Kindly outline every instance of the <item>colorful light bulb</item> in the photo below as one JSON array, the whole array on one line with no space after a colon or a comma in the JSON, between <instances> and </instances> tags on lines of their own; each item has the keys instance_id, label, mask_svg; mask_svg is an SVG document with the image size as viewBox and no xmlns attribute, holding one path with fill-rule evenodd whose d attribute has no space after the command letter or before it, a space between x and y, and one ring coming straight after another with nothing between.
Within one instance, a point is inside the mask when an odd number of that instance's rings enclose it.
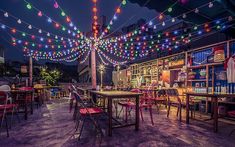
<instances>
[{"instance_id":1,"label":"colorful light bulb","mask_svg":"<svg viewBox=\"0 0 235 147\"><path fill-rule=\"evenodd\" d=\"M42 17L42 12L40 10L38 13L39 18L40 17Z\"/></svg>"},{"instance_id":2,"label":"colorful light bulb","mask_svg":"<svg viewBox=\"0 0 235 147\"><path fill-rule=\"evenodd\" d=\"M59 6L57 2L54 3L54 8L56 8L56 10Z\"/></svg>"},{"instance_id":3,"label":"colorful light bulb","mask_svg":"<svg viewBox=\"0 0 235 147\"><path fill-rule=\"evenodd\" d=\"M28 2L27 7L28 9L32 9L31 3L30 5Z\"/></svg>"}]
</instances>

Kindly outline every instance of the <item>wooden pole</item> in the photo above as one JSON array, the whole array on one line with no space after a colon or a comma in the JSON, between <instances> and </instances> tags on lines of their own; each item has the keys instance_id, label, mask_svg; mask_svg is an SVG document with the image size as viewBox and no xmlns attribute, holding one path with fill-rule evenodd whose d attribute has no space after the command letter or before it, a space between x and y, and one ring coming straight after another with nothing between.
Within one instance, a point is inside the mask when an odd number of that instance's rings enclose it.
<instances>
[{"instance_id":1,"label":"wooden pole","mask_svg":"<svg viewBox=\"0 0 235 147\"><path fill-rule=\"evenodd\" d=\"M96 89L97 84L96 77L96 54L95 49L93 44L91 54L91 69L92 83L92 89Z\"/></svg>"},{"instance_id":2,"label":"wooden pole","mask_svg":"<svg viewBox=\"0 0 235 147\"><path fill-rule=\"evenodd\" d=\"M32 85L33 81L33 64L32 57L30 57L29 60L29 86L33 86L33 83Z\"/></svg>"}]
</instances>

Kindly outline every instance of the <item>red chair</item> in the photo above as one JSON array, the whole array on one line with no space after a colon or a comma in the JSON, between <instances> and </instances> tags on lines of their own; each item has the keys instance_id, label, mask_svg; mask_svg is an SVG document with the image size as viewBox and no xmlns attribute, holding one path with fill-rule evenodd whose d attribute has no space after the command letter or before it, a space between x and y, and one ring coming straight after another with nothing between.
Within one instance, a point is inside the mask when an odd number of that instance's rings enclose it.
<instances>
[{"instance_id":1,"label":"red chair","mask_svg":"<svg viewBox=\"0 0 235 147\"><path fill-rule=\"evenodd\" d=\"M152 113L152 107L153 103L152 99L148 95L148 93L144 93L144 94L140 99L140 103L139 110L135 110L138 111L140 111L140 113L142 121L144 121L143 116L142 110L144 109L148 109L149 111L152 125L154 125ZM124 107L125 109L125 119L127 123L128 111L130 115L130 111L135 108L136 104L129 99L126 101L121 101L117 103L122 107L120 112L120 114ZM138 89L132 89L131 92L135 92L140 93L140 90Z\"/></svg>"},{"instance_id":2,"label":"red chair","mask_svg":"<svg viewBox=\"0 0 235 147\"><path fill-rule=\"evenodd\" d=\"M99 116L105 112L100 108L93 106L87 106L86 102L84 102L80 95L76 92L74 90L73 94L75 98L76 102L77 115L79 115L75 118L77 119L76 130L77 131L79 127L80 121L82 121L82 125L79 134L78 139L80 139L84 126L85 122L89 120L93 124L95 128L97 133L100 133L101 137L103 136L103 133L101 127L100 127L96 118L98 116ZM100 143L102 139L102 138L101 138Z\"/></svg>"},{"instance_id":3,"label":"red chair","mask_svg":"<svg viewBox=\"0 0 235 147\"><path fill-rule=\"evenodd\" d=\"M12 101L14 100L10 97L9 98L9 93L7 92L1 92L0 90L0 95L6 98L4 99L3 97L0 101L0 111L3 111L5 108L5 114L7 115L11 115L10 127L12 126L13 116L15 113L17 117L19 122L20 122L20 119L18 113L19 105Z\"/></svg>"}]
</instances>

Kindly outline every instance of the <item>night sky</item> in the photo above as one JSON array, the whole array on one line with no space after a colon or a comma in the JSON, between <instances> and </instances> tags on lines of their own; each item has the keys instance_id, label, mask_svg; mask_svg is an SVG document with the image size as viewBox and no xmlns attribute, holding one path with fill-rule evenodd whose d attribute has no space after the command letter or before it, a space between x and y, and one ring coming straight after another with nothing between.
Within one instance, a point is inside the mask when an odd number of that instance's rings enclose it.
<instances>
[{"instance_id":1,"label":"night sky","mask_svg":"<svg viewBox=\"0 0 235 147\"><path fill-rule=\"evenodd\" d=\"M1 0L0 5L0 9L4 10L21 19L37 27L50 32L63 36L65 33L62 34L62 32L55 29L52 25L47 22L46 18L41 18L37 16L37 12L32 9L30 10L26 8L26 3L22 0ZM91 0L57 0L58 4L63 8L66 13L81 31L85 32L91 30L92 12L91 10L93 5ZM118 20L113 24L112 30L118 29L121 25L126 26L130 24L134 23L141 18L149 20L156 16L157 12L153 10L150 10L144 7L140 7L139 5L128 2L122 9L122 13L118 16ZM48 16L59 22L69 28L66 24L64 18L60 15L60 11L53 7L53 0L26 0L33 5L41 10ZM2 38L9 40L9 37L1 29L0 44L3 44L6 49L5 54L6 59L15 60L22 60L26 59L23 55L21 46L14 47L10 45L5 41ZM115 11L121 1L119 0L98 0L98 14L99 16L103 15L107 16L107 23L111 19ZM5 18L2 12L0 14L0 22L5 24L11 27L30 33L38 35L37 31L29 30L26 25L21 24L17 24L16 20L9 18L11 17Z\"/></svg>"}]
</instances>

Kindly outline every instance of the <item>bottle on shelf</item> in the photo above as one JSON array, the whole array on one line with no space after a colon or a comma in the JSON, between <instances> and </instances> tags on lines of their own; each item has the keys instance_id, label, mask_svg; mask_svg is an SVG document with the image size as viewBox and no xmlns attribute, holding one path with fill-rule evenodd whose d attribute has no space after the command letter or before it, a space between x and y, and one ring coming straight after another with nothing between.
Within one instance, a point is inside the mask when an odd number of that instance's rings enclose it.
<instances>
[{"instance_id":1,"label":"bottle on shelf","mask_svg":"<svg viewBox=\"0 0 235 147\"><path fill-rule=\"evenodd\" d=\"M218 93L218 86L216 84L215 89L215 93Z\"/></svg>"},{"instance_id":2,"label":"bottle on shelf","mask_svg":"<svg viewBox=\"0 0 235 147\"><path fill-rule=\"evenodd\" d=\"M229 84L227 82L226 85L226 93L229 94L230 92L229 88Z\"/></svg>"}]
</instances>

